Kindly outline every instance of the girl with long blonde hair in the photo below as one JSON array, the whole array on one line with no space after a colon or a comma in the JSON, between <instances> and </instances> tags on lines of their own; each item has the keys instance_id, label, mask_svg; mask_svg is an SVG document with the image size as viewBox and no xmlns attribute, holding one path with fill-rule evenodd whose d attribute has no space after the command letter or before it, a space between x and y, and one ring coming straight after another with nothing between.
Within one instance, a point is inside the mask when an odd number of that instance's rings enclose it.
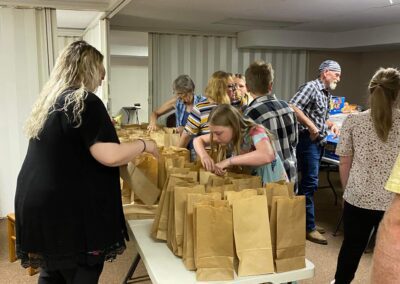
<instances>
[{"instance_id":1,"label":"girl with long blonde hair","mask_svg":"<svg viewBox=\"0 0 400 284\"><path fill-rule=\"evenodd\" d=\"M26 126L27 135L30 139L27 153L18 177L15 201L17 255L23 267L41 268L39 283L97 283L105 260L111 260L124 251L127 232L122 207L118 166L125 164L144 151L157 155L156 145L152 142L142 140L131 143L120 144L110 118L101 100L93 93L101 83L105 73L102 54L92 46L83 41L77 41L66 47L57 59L49 80L44 87L28 119Z\"/></svg>"},{"instance_id":2,"label":"girl with long blonde hair","mask_svg":"<svg viewBox=\"0 0 400 284\"><path fill-rule=\"evenodd\" d=\"M350 114L343 123L339 143L335 152L340 156L340 166L339 166L341 182L344 189L344 206L343 210L344 238L338 258L334 284L350 283L353 279L361 257L366 246L372 230L377 228L385 212L393 200L393 193L386 191L384 187L397 156L400 151L400 115L399 102L400 94L400 72L393 68L379 68L371 79L368 88L370 106L369 110L356 114Z\"/></svg>"},{"instance_id":3,"label":"girl with long blonde hair","mask_svg":"<svg viewBox=\"0 0 400 284\"><path fill-rule=\"evenodd\" d=\"M228 104L224 104L216 107L210 115L209 120L210 134L197 137L194 141L194 147L201 160L202 165L206 170L214 172L219 175L223 175L230 166L249 166L253 168L253 173L262 177L263 184L283 180L287 181L287 176L281 160L276 154L270 139L275 139L270 132L261 125L256 124L251 120L243 117L239 111L234 107ZM207 145L211 145L211 152L218 152L215 162L206 151Z\"/></svg>"}]
</instances>

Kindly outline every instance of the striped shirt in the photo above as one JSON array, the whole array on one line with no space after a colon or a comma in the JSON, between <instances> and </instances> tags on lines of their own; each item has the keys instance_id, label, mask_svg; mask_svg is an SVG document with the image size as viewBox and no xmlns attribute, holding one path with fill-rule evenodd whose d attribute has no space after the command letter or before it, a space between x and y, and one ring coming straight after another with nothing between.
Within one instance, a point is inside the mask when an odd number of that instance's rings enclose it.
<instances>
[{"instance_id":1,"label":"striped shirt","mask_svg":"<svg viewBox=\"0 0 400 284\"><path fill-rule=\"evenodd\" d=\"M276 139L273 139L274 146L277 153L283 162L285 169L290 181L296 183L297 181L297 166L296 151L295 151L298 141L298 136L297 119L294 112L285 101L278 100L275 95L267 95L255 98L246 109L244 115L254 120L257 124L261 124L270 131L274 135Z\"/></svg>"},{"instance_id":2,"label":"striped shirt","mask_svg":"<svg viewBox=\"0 0 400 284\"><path fill-rule=\"evenodd\" d=\"M328 91L326 89L324 85L320 79L315 79L317 80L310 81L301 86L297 92L290 101L289 103L295 106L301 110L314 124L319 130L322 135L327 136L327 128L326 121L329 117L329 102L332 96L332 94ZM302 132L308 129L303 125L299 123L299 131Z\"/></svg>"},{"instance_id":3,"label":"striped shirt","mask_svg":"<svg viewBox=\"0 0 400 284\"><path fill-rule=\"evenodd\" d=\"M195 105L192 110L189 116L185 127L185 131L191 136L198 136L206 134L210 132L208 124L208 119L211 112L218 104L212 103L208 100L206 100Z\"/></svg>"}]
</instances>

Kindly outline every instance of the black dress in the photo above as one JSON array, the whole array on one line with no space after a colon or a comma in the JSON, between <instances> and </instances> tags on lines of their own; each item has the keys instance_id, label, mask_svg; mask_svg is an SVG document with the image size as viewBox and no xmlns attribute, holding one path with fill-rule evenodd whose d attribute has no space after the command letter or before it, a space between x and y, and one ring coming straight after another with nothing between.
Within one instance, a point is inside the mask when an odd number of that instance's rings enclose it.
<instances>
[{"instance_id":1,"label":"black dress","mask_svg":"<svg viewBox=\"0 0 400 284\"><path fill-rule=\"evenodd\" d=\"M117 135L102 101L92 93L88 93L84 103L81 126L77 127L72 121L72 106L65 110L61 109L65 95L60 97L55 108L50 114L38 139L31 139L25 159L18 177L15 201L17 254L23 266L42 267L48 269L61 269L74 267L78 264L96 264L113 258L125 249L124 237L128 239L122 207L118 167L107 167L95 161L88 148L97 142L108 142L119 143Z\"/></svg>"}]
</instances>

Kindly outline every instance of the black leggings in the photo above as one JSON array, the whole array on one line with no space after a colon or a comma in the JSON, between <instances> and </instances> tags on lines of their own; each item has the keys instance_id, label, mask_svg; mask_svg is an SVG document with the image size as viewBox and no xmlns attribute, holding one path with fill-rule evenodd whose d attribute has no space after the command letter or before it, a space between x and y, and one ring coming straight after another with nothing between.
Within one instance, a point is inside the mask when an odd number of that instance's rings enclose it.
<instances>
[{"instance_id":1,"label":"black leggings","mask_svg":"<svg viewBox=\"0 0 400 284\"><path fill-rule=\"evenodd\" d=\"M38 281L38 284L97 284L101 273L103 269L104 263L101 263L93 266L85 265L78 265L77 267L69 269L53 270L50 271L45 269L41 269Z\"/></svg>"},{"instance_id":2,"label":"black leggings","mask_svg":"<svg viewBox=\"0 0 400 284\"><path fill-rule=\"evenodd\" d=\"M360 208L345 202L343 211L344 239L339 253L335 278L335 284L345 284L350 283L353 279L362 255L366 247L373 228L378 229L378 226L384 214L384 211L372 210Z\"/></svg>"}]
</instances>

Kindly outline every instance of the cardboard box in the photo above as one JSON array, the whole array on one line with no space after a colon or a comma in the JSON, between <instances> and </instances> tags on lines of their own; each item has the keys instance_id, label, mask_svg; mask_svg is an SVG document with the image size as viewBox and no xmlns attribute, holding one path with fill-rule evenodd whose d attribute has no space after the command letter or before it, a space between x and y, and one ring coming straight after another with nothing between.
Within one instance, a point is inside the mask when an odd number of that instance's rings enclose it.
<instances>
[{"instance_id":1,"label":"cardboard box","mask_svg":"<svg viewBox=\"0 0 400 284\"><path fill-rule=\"evenodd\" d=\"M343 108L345 104L345 97L341 97L333 96L332 97L329 104L330 109L329 113L332 114L341 113Z\"/></svg>"}]
</instances>

